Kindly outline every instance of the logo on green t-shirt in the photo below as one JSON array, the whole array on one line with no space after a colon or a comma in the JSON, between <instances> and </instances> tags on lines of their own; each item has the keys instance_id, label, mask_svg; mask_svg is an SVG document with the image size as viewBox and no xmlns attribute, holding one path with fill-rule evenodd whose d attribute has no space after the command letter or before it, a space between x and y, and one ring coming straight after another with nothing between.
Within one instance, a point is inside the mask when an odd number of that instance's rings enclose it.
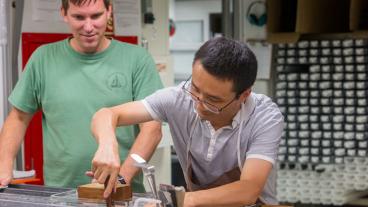
<instances>
[{"instance_id":1,"label":"logo on green t-shirt","mask_svg":"<svg viewBox=\"0 0 368 207\"><path fill-rule=\"evenodd\" d=\"M124 76L120 73L113 73L108 79L107 83L109 88L112 89L122 88L125 84L125 80Z\"/></svg>"}]
</instances>

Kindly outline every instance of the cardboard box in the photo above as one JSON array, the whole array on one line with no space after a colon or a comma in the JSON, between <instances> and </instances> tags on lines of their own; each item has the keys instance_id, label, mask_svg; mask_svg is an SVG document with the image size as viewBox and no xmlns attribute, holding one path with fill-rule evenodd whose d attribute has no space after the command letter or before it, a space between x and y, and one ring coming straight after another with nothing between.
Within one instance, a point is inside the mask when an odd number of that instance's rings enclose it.
<instances>
[{"instance_id":1,"label":"cardboard box","mask_svg":"<svg viewBox=\"0 0 368 207\"><path fill-rule=\"evenodd\" d=\"M350 14L349 29L354 32L361 33L361 32L366 33L368 33L368 1L366 0L351 0L350 10Z\"/></svg>"},{"instance_id":2,"label":"cardboard box","mask_svg":"<svg viewBox=\"0 0 368 207\"><path fill-rule=\"evenodd\" d=\"M298 41L301 35L306 34L344 33L349 32L349 22L350 0L267 0L267 7L268 20L267 25L267 41L271 43L293 43Z\"/></svg>"},{"instance_id":3,"label":"cardboard box","mask_svg":"<svg viewBox=\"0 0 368 207\"><path fill-rule=\"evenodd\" d=\"M299 38L300 34L295 32L296 23L296 19L297 5L298 0L267 0L267 24L266 28L267 32L267 41L271 43L290 43L297 42Z\"/></svg>"},{"instance_id":4,"label":"cardboard box","mask_svg":"<svg viewBox=\"0 0 368 207\"><path fill-rule=\"evenodd\" d=\"M349 32L349 22L350 0L299 0L298 2L297 15L296 32L303 34L310 34L333 33L342 33Z\"/></svg>"}]
</instances>

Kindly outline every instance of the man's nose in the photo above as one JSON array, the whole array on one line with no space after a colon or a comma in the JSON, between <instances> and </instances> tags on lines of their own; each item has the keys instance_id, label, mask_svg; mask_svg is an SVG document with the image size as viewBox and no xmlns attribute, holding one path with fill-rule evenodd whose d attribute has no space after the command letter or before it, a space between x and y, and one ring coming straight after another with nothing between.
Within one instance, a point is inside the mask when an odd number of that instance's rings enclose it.
<instances>
[{"instance_id":1,"label":"man's nose","mask_svg":"<svg viewBox=\"0 0 368 207\"><path fill-rule=\"evenodd\" d=\"M93 22L89 19L87 19L85 23L83 29L84 27L84 29L87 33L91 33L93 30Z\"/></svg>"},{"instance_id":2,"label":"man's nose","mask_svg":"<svg viewBox=\"0 0 368 207\"><path fill-rule=\"evenodd\" d=\"M203 104L203 102L201 98L197 96L193 97L193 98L197 105L199 104Z\"/></svg>"},{"instance_id":3,"label":"man's nose","mask_svg":"<svg viewBox=\"0 0 368 207\"><path fill-rule=\"evenodd\" d=\"M204 105L203 101L202 101L198 99L197 98L196 105L196 109L199 110L205 110L206 109Z\"/></svg>"}]
</instances>

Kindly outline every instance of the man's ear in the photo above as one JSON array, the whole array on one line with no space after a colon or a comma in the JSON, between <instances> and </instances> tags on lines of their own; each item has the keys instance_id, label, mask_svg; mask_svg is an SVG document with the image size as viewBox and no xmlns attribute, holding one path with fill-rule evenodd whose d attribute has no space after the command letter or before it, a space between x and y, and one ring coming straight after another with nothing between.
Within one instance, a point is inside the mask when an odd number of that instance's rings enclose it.
<instances>
[{"instance_id":1,"label":"man's ear","mask_svg":"<svg viewBox=\"0 0 368 207\"><path fill-rule=\"evenodd\" d=\"M247 89L240 94L239 99L240 101L244 103L248 97L251 93L251 88L249 88Z\"/></svg>"}]
</instances>

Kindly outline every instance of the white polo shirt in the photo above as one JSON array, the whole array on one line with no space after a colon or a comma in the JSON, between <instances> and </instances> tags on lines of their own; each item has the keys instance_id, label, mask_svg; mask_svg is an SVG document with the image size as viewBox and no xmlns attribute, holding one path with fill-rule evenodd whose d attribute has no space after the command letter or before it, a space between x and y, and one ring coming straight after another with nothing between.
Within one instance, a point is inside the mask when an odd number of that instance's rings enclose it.
<instances>
[{"instance_id":1,"label":"white polo shirt","mask_svg":"<svg viewBox=\"0 0 368 207\"><path fill-rule=\"evenodd\" d=\"M275 163L277 159L278 148L283 128L283 117L276 104L271 99L264 95L252 93L236 115L233 120L231 125L223 127L215 131L209 122L205 120L201 120L195 111L195 101L181 89L183 82L179 86L162 89L147 97L142 101L151 116L156 120L167 122L169 125L175 149L182 169L186 169L187 165L186 155L187 147L192 131L192 139L190 149L192 156L192 167L195 175L201 185L212 183L220 176L226 172L237 167L241 169L246 159L251 158L257 158L271 162L274 166L271 172L261 195L261 199L268 204L277 204L276 193L276 168Z\"/></svg>"}]
</instances>

